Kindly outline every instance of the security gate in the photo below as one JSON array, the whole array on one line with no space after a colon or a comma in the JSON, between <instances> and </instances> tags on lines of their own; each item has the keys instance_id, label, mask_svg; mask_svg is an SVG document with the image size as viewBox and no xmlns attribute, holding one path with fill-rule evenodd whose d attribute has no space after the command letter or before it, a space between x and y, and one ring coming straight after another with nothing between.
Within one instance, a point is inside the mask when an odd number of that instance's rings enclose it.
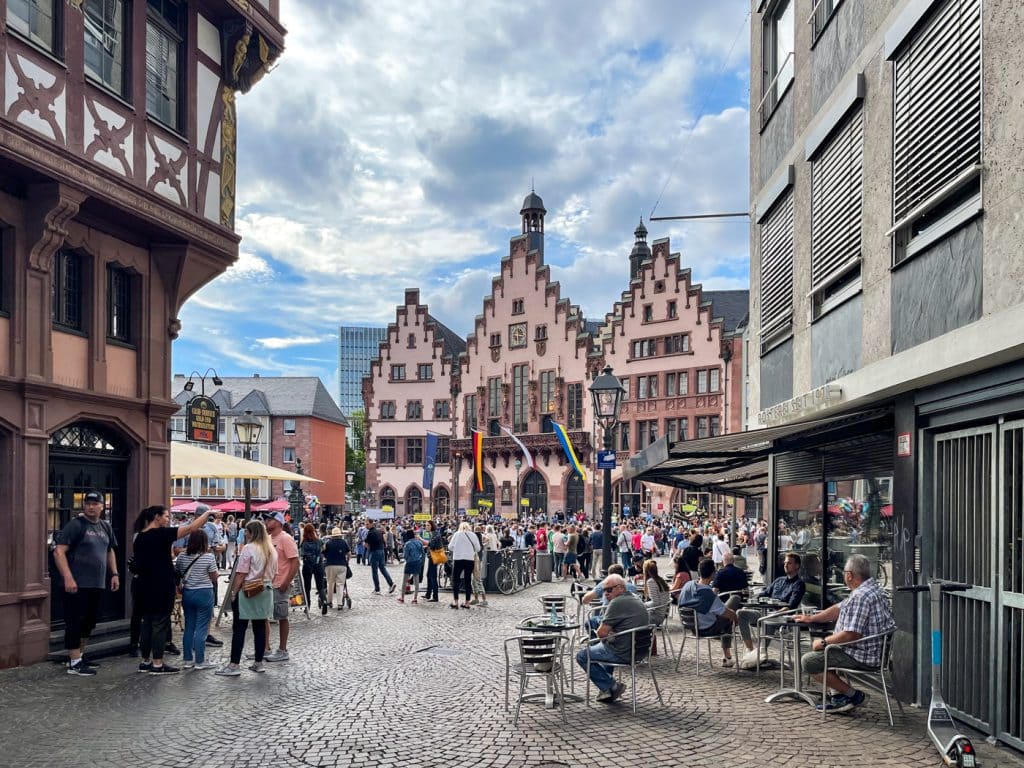
<instances>
[{"instance_id":1,"label":"security gate","mask_svg":"<svg viewBox=\"0 0 1024 768\"><path fill-rule=\"evenodd\" d=\"M1009 423L936 434L933 439L932 463L932 489L931 573L940 578L973 584L968 592L943 594L943 696L959 718L1019 748L1024 748L1024 577L1022 538L1024 534L1024 420Z\"/></svg>"}]
</instances>

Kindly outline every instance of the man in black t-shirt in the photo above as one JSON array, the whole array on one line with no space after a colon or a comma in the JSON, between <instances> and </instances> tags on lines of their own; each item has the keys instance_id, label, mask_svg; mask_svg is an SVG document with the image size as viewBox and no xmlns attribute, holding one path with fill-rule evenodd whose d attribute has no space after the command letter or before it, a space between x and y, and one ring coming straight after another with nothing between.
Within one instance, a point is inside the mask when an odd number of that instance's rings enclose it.
<instances>
[{"instance_id":1,"label":"man in black t-shirt","mask_svg":"<svg viewBox=\"0 0 1024 768\"><path fill-rule=\"evenodd\" d=\"M120 585L115 553L117 542L110 524L102 519L105 499L97 490L85 493L83 513L69 521L55 538L54 560L63 579L65 618L65 644L69 657L68 674L91 676L96 674L94 667L82 658L86 643L96 624L101 598L109 580L110 590L116 592Z\"/></svg>"},{"instance_id":2,"label":"man in black t-shirt","mask_svg":"<svg viewBox=\"0 0 1024 768\"><path fill-rule=\"evenodd\" d=\"M372 519L368 519L366 523L366 530L365 545L368 552L367 558L370 564L375 593L380 593L379 573L383 575L389 586L389 593L394 593L396 586L386 568L385 561L385 545L383 535L377 527Z\"/></svg>"}]
</instances>

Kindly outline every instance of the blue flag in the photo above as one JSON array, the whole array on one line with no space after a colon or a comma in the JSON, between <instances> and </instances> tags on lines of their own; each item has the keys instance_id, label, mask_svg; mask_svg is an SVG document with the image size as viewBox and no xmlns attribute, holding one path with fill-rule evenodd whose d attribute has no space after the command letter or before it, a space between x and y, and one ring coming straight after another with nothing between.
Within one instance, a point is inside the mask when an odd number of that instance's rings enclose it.
<instances>
[{"instance_id":1,"label":"blue flag","mask_svg":"<svg viewBox=\"0 0 1024 768\"><path fill-rule=\"evenodd\" d=\"M426 442L423 463L424 470L423 475L423 487L428 490L432 489L435 465L438 443L438 435L435 433L428 432L426 436Z\"/></svg>"}]
</instances>

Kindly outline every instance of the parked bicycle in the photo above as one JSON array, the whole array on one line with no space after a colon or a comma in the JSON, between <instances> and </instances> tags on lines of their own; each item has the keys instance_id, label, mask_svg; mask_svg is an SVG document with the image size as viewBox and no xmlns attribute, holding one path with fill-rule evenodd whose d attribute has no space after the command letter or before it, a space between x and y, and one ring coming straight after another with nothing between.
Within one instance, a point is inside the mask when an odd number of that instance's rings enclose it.
<instances>
[{"instance_id":1,"label":"parked bicycle","mask_svg":"<svg viewBox=\"0 0 1024 768\"><path fill-rule=\"evenodd\" d=\"M495 583L499 591L503 594L510 594L523 589L530 584L531 578L526 556L515 554L521 551L508 548L500 551L500 563L495 572Z\"/></svg>"}]
</instances>

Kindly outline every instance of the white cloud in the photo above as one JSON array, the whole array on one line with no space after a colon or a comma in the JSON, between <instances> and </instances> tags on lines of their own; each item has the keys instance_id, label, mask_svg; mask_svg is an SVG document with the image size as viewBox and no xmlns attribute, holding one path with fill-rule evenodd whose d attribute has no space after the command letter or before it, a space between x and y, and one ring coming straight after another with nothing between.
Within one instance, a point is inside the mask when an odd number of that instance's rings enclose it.
<instances>
[{"instance_id":1,"label":"white cloud","mask_svg":"<svg viewBox=\"0 0 1024 768\"><path fill-rule=\"evenodd\" d=\"M334 337L329 336L297 336L285 338L278 337L260 338L255 339L255 342L264 349L275 350L287 349L298 346L306 346L318 344ZM308 360L311 358L304 358L296 357L295 359L303 359Z\"/></svg>"}]
</instances>

